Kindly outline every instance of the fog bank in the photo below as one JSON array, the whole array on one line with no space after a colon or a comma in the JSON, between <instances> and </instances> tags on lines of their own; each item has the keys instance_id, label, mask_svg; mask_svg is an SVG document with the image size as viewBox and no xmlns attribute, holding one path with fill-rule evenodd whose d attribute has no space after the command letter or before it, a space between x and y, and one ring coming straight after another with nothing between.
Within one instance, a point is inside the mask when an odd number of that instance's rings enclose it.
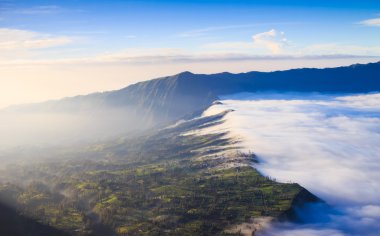
<instances>
[{"instance_id":1,"label":"fog bank","mask_svg":"<svg viewBox=\"0 0 380 236\"><path fill-rule=\"evenodd\" d=\"M145 129L151 125L146 119L140 118L141 116L131 109L117 108L105 108L94 111L83 111L73 112L69 111L61 112L55 112L25 111L27 112L0 111L0 151L11 148L24 147L68 146L88 143L102 141L122 135L131 135L143 129Z\"/></svg>"},{"instance_id":2,"label":"fog bank","mask_svg":"<svg viewBox=\"0 0 380 236\"><path fill-rule=\"evenodd\" d=\"M280 225L266 234L275 236L279 232L283 235L376 235L380 230L380 164L380 94L354 95L287 94L238 94L221 99L223 104L211 106L203 115L211 115L227 109L236 110L226 115L226 122L212 129L231 131L231 136L242 138L242 143L246 150L254 151L258 156L261 163L255 167L265 175L268 175L282 182L297 182L318 196L337 209L337 213L329 215L327 220L300 227L292 225Z\"/></svg>"}]
</instances>

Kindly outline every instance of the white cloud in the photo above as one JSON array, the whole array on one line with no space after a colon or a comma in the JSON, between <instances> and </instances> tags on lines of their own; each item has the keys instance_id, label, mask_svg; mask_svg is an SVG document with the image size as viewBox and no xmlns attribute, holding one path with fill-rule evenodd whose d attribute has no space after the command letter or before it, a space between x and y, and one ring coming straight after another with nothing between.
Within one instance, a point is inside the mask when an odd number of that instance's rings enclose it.
<instances>
[{"instance_id":1,"label":"white cloud","mask_svg":"<svg viewBox=\"0 0 380 236\"><path fill-rule=\"evenodd\" d=\"M304 54L311 55L341 55L345 54L356 55L372 55L370 56L380 55L380 45L378 46L366 46L358 45L344 44L330 43L328 44L315 44L307 46L301 49L299 49L299 52Z\"/></svg>"},{"instance_id":2,"label":"white cloud","mask_svg":"<svg viewBox=\"0 0 380 236\"><path fill-rule=\"evenodd\" d=\"M246 50L248 49L257 54L268 54L268 50L272 54L279 54L284 52L284 47L289 45L289 42L286 38L284 32L280 32L274 29L268 31L255 34L252 37L253 42L247 41L225 42L219 42L207 44L202 46L202 48L208 49L231 50Z\"/></svg>"},{"instance_id":3,"label":"white cloud","mask_svg":"<svg viewBox=\"0 0 380 236\"><path fill-rule=\"evenodd\" d=\"M54 35L35 32L33 31L16 29L6 28L0 28L0 65L13 64L18 64L22 61L25 62L27 61L33 64L42 59L48 57L47 51L42 51L42 49L54 48L67 45L72 43L78 39L73 37L63 36L58 36ZM57 55L61 52L56 52L55 55Z\"/></svg>"},{"instance_id":4,"label":"white cloud","mask_svg":"<svg viewBox=\"0 0 380 236\"><path fill-rule=\"evenodd\" d=\"M268 31L256 34L252 36L253 42L247 41L218 42L205 44L200 47L206 50L220 51L227 52L245 52L249 51L251 54L258 55L269 55L295 57L314 57L321 56L321 60L326 56L370 56L368 57L376 56L380 56L380 45L376 46L369 46L349 44L333 43L314 44L303 46L297 45L288 40L285 36L285 33L273 29Z\"/></svg>"},{"instance_id":5,"label":"white cloud","mask_svg":"<svg viewBox=\"0 0 380 236\"><path fill-rule=\"evenodd\" d=\"M282 52L282 48L288 43L288 41L285 37L285 36L284 32L278 32L277 30L273 29L272 30L265 32L259 33L252 36L255 45L264 47L270 50L272 53L277 54L281 52Z\"/></svg>"},{"instance_id":6,"label":"white cloud","mask_svg":"<svg viewBox=\"0 0 380 236\"><path fill-rule=\"evenodd\" d=\"M246 135L247 141L245 145L253 148L263 158L264 163L258 167L266 173L282 181L293 181L301 183L327 200L336 203L350 202L380 205L378 194L380 190L380 172L377 171L380 166L377 161L380 148L377 144L380 140L380 94L371 95L336 97L325 96L304 98L287 95L279 96L270 95L259 100L260 95L243 97L225 101L226 106L214 107L212 109L233 109L237 111L230 114L225 125L229 125L237 133ZM318 175L321 167L324 171L324 175Z\"/></svg>"},{"instance_id":7,"label":"white cloud","mask_svg":"<svg viewBox=\"0 0 380 236\"><path fill-rule=\"evenodd\" d=\"M279 236L277 235L286 236L344 236L344 234L336 230L326 229L306 229L294 227L290 227L288 228L278 228L272 229L267 232L259 232L258 236Z\"/></svg>"},{"instance_id":8,"label":"white cloud","mask_svg":"<svg viewBox=\"0 0 380 236\"><path fill-rule=\"evenodd\" d=\"M369 59L373 56L380 55L380 48L371 48L350 46L340 47L334 44L324 45L312 45L302 49L295 47L291 47L290 43L285 37L285 33L273 29L269 31L256 34L252 36L253 41L241 42L222 42L209 44L201 46L199 51L190 51L177 48L131 48L114 52L102 53L93 56L69 57L65 57L61 56L60 59L46 59L44 52L35 53L36 49L41 49L62 46L76 42L78 38L63 36L58 36L17 29L0 28L0 66L19 65L76 64L76 63L87 64L106 63L149 64L156 63L161 64L184 63L240 61L277 60L316 60L325 59L329 60L350 59ZM124 38L131 39L136 38L136 35L128 35ZM360 53L365 50L368 53ZM354 52L348 55L347 52Z\"/></svg>"},{"instance_id":9,"label":"white cloud","mask_svg":"<svg viewBox=\"0 0 380 236\"><path fill-rule=\"evenodd\" d=\"M207 52L205 53L198 53L185 51L178 49L152 49L141 49L142 52L136 53L140 49L127 50L122 52L102 54L90 57L71 58L61 59L24 59L0 60L0 66L4 66L53 65L96 64L118 64L141 65L148 65L155 64L159 65L168 64L166 65L175 64L197 63L210 62L224 62L228 63L237 62L248 62L253 61L257 62L262 61L302 61L306 67L306 61L319 61L323 60L330 61L348 60L353 61L347 64L356 63L363 60L363 63L374 62L380 59L380 57L359 56L351 55L320 55L312 56L272 55L257 55L250 53Z\"/></svg>"},{"instance_id":10,"label":"white cloud","mask_svg":"<svg viewBox=\"0 0 380 236\"><path fill-rule=\"evenodd\" d=\"M359 22L359 24L360 24L368 26L373 26L380 27L380 18L372 18L374 19L369 19Z\"/></svg>"},{"instance_id":11,"label":"white cloud","mask_svg":"<svg viewBox=\"0 0 380 236\"><path fill-rule=\"evenodd\" d=\"M380 220L380 206L376 205L368 205L358 208L350 209L350 212L355 215L359 217L364 217L378 219Z\"/></svg>"},{"instance_id":12,"label":"white cloud","mask_svg":"<svg viewBox=\"0 0 380 236\"><path fill-rule=\"evenodd\" d=\"M47 59L47 53L40 51L36 52L37 49L52 48L79 42L78 37L60 36L46 34L25 30L4 28L0 28L0 66L16 65L59 64L67 64L82 63L86 64L95 63L113 63L146 64L156 63L160 64L210 62L274 60L318 60L325 59L329 60L350 59L376 59L380 52L380 47L364 47L352 45L323 44L317 45L312 45L302 48L293 45L285 38L285 33L273 29L268 31L256 34L251 37L253 41L223 42L218 42L199 46L199 50L190 51L177 48L133 48L107 53L100 53L96 55L64 56L62 55L68 55L67 51L59 51L55 53L61 59ZM126 35L125 39L135 39L136 35Z\"/></svg>"},{"instance_id":13,"label":"white cloud","mask_svg":"<svg viewBox=\"0 0 380 236\"><path fill-rule=\"evenodd\" d=\"M4 28L0 28L0 50L13 50L38 49L47 48L65 45L73 42L73 39L69 37L64 37L60 36L60 37L43 34L31 31L15 29Z\"/></svg>"},{"instance_id":14,"label":"white cloud","mask_svg":"<svg viewBox=\"0 0 380 236\"><path fill-rule=\"evenodd\" d=\"M242 138L242 146L256 153L262 162L255 166L261 172L282 182L297 182L324 200L331 206L336 207L338 214L329 213L329 221L303 226L295 226L287 227L280 225L265 235L376 235L380 230L378 222L380 218L380 156L380 106L380 93L367 95L339 96L296 94L243 94L226 97L222 105L212 106L205 114L214 114L222 110L231 109L236 110L226 116L226 122L208 131L229 130L232 136ZM317 215L321 213L316 208L313 214Z\"/></svg>"}]
</instances>

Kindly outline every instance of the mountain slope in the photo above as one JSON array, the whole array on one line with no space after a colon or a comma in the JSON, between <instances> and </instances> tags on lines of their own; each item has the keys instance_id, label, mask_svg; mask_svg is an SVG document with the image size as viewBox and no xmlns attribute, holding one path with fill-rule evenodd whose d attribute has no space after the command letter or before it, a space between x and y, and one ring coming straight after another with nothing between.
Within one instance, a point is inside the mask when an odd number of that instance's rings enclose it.
<instances>
[{"instance_id":1,"label":"mountain slope","mask_svg":"<svg viewBox=\"0 0 380 236\"><path fill-rule=\"evenodd\" d=\"M267 72L252 72L236 74L226 73L212 74L208 75L185 72L172 76L155 79L134 84L120 90L74 97L32 105L14 107L10 110L27 111L87 111L100 110L108 108L121 108L127 110L130 116L135 116L144 122L152 124L166 123L200 111L209 106L213 101L217 100L218 96L242 92L274 91L281 92L310 92L333 93L362 93L376 91L380 91L380 62L362 65L358 64L344 67L321 69L295 69L283 71Z\"/></svg>"},{"instance_id":2,"label":"mountain slope","mask_svg":"<svg viewBox=\"0 0 380 236\"><path fill-rule=\"evenodd\" d=\"M54 228L50 226L44 225L38 222L37 221L21 215L13 209L2 203L0 203L0 235L9 236L26 236L24 235L33 236L45 236L54 235L58 236L62 235L63 236L67 234Z\"/></svg>"},{"instance_id":3,"label":"mountain slope","mask_svg":"<svg viewBox=\"0 0 380 236\"><path fill-rule=\"evenodd\" d=\"M224 133L204 134L191 134L205 128L222 122L227 111L215 115L189 120L168 128L151 132L138 138L127 137L103 143L98 143L78 150L72 148L58 156L48 152L44 154L55 156L54 160L48 161L35 158L33 162L17 162L0 172L0 176L10 176L12 184L0 183L0 199L5 196L21 210L24 215L30 216L46 224L51 225L72 235L240 235L238 230L233 230L243 223L248 223L256 219L297 219L296 212L292 209L304 204L323 203L318 198L296 183L279 183L262 175L252 167L257 157L252 153L242 153L237 150L239 144L237 140L230 138ZM19 156L17 152L7 156L14 160ZM31 183L25 184L26 178ZM32 151L29 155L34 156Z\"/></svg>"}]
</instances>

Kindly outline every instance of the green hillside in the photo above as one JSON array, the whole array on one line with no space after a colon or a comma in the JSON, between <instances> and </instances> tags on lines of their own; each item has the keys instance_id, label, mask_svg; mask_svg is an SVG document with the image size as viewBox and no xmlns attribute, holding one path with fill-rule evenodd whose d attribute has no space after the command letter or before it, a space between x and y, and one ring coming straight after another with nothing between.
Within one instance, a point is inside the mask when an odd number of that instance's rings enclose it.
<instances>
[{"instance_id":1,"label":"green hillside","mask_svg":"<svg viewBox=\"0 0 380 236\"><path fill-rule=\"evenodd\" d=\"M241 153L235 150L239 143L228 138L223 133L196 135L190 133L221 121L225 113L218 115L192 120L167 129L151 132L134 139L122 138L116 141L89 146L81 150L70 150L49 159L44 158L31 164L19 162L10 166L2 172L0 176L14 176L0 186L0 195L3 201L15 207L24 215L74 235L209 235L228 234L224 231L231 226L263 216L269 216L282 219L292 212L292 205L301 193L305 202L319 200L297 184L282 184L263 176L250 166L257 161L253 153Z\"/></svg>"}]
</instances>

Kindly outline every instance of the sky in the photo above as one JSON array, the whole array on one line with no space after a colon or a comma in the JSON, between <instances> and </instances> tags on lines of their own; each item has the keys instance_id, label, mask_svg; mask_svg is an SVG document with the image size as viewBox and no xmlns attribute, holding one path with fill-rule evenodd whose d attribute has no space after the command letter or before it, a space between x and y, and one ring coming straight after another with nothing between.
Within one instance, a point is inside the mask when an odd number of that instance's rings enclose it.
<instances>
[{"instance_id":1,"label":"sky","mask_svg":"<svg viewBox=\"0 0 380 236\"><path fill-rule=\"evenodd\" d=\"M380 2L371 0L353 1L342 1L332 0L326 1L268 0L264 1L230 0L157 1L149 0L100 1L70 0L61 1L33 0L0 0L0 108L14 104L35 102L75 95L121 88L135 82L178 73L182 71L191 71L195 73L242 72L255 70L268 71L304 67L328 67L380 61Z\"/></svg>"}]
</instances>

